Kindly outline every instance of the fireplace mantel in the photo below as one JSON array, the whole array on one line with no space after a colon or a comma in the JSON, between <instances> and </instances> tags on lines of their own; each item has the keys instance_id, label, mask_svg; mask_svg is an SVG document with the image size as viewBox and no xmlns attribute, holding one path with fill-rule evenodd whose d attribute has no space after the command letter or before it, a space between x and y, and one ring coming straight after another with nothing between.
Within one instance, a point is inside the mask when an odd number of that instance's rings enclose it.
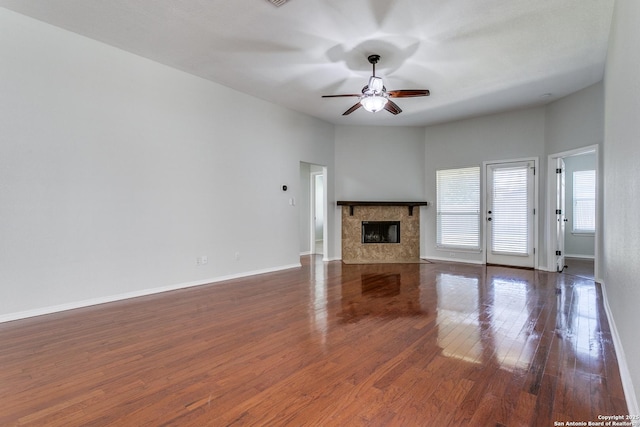
<instances>
[{"instance_id":1,"label":"fireplace mantel","mask_svg":"<svg viewBox=\"0 0 640 427\"><path fill-rule=\"evenodd\" d=\"M418 206L428 206L429 203L425 201L337 201L337 205L342 206L349 206L350 210L350 216L353 216L353 210L355 206L408 206L409 217L413 215L413 207Z\"/></svg>"}]
</instances>

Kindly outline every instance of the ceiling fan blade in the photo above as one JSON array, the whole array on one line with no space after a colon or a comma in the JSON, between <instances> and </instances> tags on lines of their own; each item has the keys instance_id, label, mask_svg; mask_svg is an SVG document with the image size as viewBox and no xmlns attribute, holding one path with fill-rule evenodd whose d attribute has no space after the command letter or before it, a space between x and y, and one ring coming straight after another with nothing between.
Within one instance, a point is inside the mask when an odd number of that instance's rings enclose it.
<instances>
[{"instance_id":1,"label":"ceiling fan blade","mask_svg":"<svg viewBox=\"0 0 640 427\"><path fill-rule=\"evenodd\" d=\"M430 91L425 89L423 90L396 90L388 91L387 94L391 97L398 98L411 97L430 96Z\"/></svg>"},{"instance_id":2,"label":"ceiling fan blade","mask_svg":"<svg viewBox=\"0 0 640 427\"><path fill-rule=\"evenodd\" d=\"M338 95L323 95L322 98L343 97L359 97L363 95L361 94L340 94Z\"/></svg>"},{"instance_id":3,"label":"ceiling fan blade","mask_svg":"<svg viewBox=\"0 0 640 427\"><path fill-rule=\"evenodd\" d=\"M396 115L402 112L402 109L396 104L392 101L388 100L384 107L384 109L395 115Z\"/></svg>"},{"instance_id":4,"label":"ceiling fan blade","mask_svg":"<svg viewBox=\"0 0 640 427\"><path fill-rule=\"evenodd\" d=\"M357 103L347 110L342 114L343 116L346 115L350 114L356 110L361 107L361 103L359 102Z\"/></svg>"}]
</instances>

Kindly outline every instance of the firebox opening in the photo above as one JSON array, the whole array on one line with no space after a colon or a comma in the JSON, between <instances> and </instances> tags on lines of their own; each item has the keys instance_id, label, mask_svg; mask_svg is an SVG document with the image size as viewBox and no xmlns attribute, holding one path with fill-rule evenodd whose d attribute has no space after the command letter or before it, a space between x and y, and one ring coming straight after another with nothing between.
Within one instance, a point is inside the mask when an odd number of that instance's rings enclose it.
<instances>
[{"instance_id":1,"label":"firebox opening","mask_svg":"<svg viewBox=\"0 0 640 427\"><path fill-rule=\"evenodd\" d=\"M362 221L362 243L400 243L400 221Z\"/></svg>"}]
</instances>

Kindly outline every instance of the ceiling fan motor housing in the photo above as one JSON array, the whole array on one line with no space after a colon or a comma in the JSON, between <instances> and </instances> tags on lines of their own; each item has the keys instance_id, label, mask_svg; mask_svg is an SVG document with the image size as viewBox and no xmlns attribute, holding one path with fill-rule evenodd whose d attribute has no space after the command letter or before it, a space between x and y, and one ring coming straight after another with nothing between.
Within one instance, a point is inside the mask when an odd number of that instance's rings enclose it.
<instances>
[{"instance_id":1,"label":"ceiling fan motor housing","mask_svg":"<svg viewBox=\"0 0 640 427\"><path fill-rule=\"evenodd\" d=\"M386 88L383 86L383 82L381 77L371 76L369 80L369 84L365 87L366 91L369 92L381 94L381 93L385 92ZM363 91L364 93L364 88Z\"/></svg>"}]
</instances>

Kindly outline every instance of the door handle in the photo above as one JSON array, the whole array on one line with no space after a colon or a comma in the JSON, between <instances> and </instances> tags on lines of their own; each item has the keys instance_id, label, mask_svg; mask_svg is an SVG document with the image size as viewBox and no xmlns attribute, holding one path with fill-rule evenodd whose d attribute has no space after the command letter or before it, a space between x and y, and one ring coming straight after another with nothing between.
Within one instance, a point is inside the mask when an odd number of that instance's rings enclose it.
<instances>
[{"instance_id":1,"label":"door handle","mask_svg":"<svg viewBox=\"0 0 640 427\"><path fill-rule=\"evenodd\" d=\"M492 221L492 219L493 218L489 217L488 216L487 221Z\"/></svg>"}]
</instances>

